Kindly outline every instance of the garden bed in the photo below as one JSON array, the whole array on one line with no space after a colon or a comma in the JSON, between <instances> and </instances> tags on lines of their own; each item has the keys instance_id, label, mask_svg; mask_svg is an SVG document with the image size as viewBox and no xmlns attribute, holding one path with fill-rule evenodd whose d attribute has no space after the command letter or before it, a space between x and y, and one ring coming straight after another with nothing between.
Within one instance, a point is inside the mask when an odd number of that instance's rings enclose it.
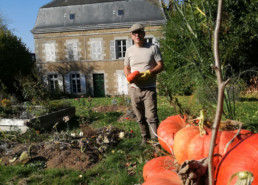
<instances>
[{"instance_id":1,"label":"garden bed","mask_svg":"<svg viewBox=\"0 0 258 185\"><path fill-rule=\"evenodd\" d=\"M37 130L47 130L53 127L54 124L58 122L62 122L64 118L64 117L68 116L69 118L70 119L75 116L75 107L70 107L62 109L61 110L46 114L35 118L29 119L17 119L13 118L11 119L3 118L5 119L0 119L0 129L3 131L15 131L19 130L22 132L20 133L25 133L28 128L33 128Z\"/></svg>"},{"instance_id":2,"label":"garden bed","mask_svg":"<svg viewBox=\"0 0 258 185\"><path fill-rule=\"evenodd\" d=\"M51 139L47 141L28 143L18 143L15 139L9 140L0 140L0 154L1 164L8 165L12 165L23 164L27 166L32 165L36 166L41 169L46 168L72 169L74 170L85 171L91 166L100 160L106 151L115 146L125 137L125 133L123 130L113 127L106 127L94 129L86 125L82 125L81 129L83 133L81 137L77 136L71 136L68 132L64 133L59 133L57 132L53 133ZM34 133L29 133L36 135L34 130Z\"/></svg>"}]
</instances>

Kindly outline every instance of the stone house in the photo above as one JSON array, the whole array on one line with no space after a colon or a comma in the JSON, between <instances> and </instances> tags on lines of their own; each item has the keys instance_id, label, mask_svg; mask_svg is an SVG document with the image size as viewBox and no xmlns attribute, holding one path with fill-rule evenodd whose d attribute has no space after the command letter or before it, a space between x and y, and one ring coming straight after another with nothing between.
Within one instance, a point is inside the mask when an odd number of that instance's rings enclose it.
<instances>
[{"instance_id":1,"label":"stone house","mask_svg":"<svg viewBox=\"0 0 258 185\"><path fill-rule=\"evenodd\" d=\"M165 24L165 17L159 0L54 0L39 9L37 19L34 27L31 32L33 33L35 45L36 64L45 83L47 83L50 90L59 89L67 93L78 95L86 94L97 97L109 95L124 95L128 94L128 84L123 72L123 62L126 49L133 44L129 30L132 24L137 23L143 23L146 27L146 40L155 44L160 36L160 27Z\"/></svg>"}]
</instances>

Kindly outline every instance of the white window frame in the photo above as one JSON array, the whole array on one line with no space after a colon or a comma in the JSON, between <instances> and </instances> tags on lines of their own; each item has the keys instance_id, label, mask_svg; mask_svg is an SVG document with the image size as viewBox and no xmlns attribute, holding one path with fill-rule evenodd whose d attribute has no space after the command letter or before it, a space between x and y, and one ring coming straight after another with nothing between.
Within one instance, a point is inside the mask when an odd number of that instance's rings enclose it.
<instances>
[{"instance_id":1,"label":"white window frame","mask_svg":"<svg viewBox=\"0 0 258 185\"><path fill-rule=\"evenodd\" d=\"M90 40L91 51L90 49L91 53L90 51L91 59L94 60L102 60L103 58L103 50L102 41L100 40L92 40L91 42Z\"/></svg>"},{"instance_id":2,"label":"white window frame","mask_svg":"<svg viewBox=\"0 0 258 185\"><path fill-rule=\"evenodd\" d=\"M82 93L81 74L79 73L72 73L70 74L71 90L72 94L77 94Z\"/></svg>"},{"instance_id":3,"label":"white window frame","mask_svg":"<svg viewBox=\"0 0 258 185\"><path fill-rule=\"evenodd\" d=\"M125 54L127 46L127 39L116 39L115 41L116 55L116 59L124 58L125 56Z\"/></svg>"},{"instance_id":4,"label":"white window frame","mask_svg":"<svg viewBox=\"0 0 258 185\"><path fill-rule=\"evenodd\" d=\"M67 40L66 43L67 55L67 59L70 61L78 61L79 59L79 55L78 40L76 39L70 39L72 40Z\"/></svg>"},{"instance_id":5,"label":"white window frame","mask_svg":"<svg viewBox=\"0 0 258 185\"><path fill-rule=\"evenodd\" d=\"M48 77L50 90L52 91L56 90L59 85L58 74L49 74Z\"/></svg>"},{"instance_id":6,"label":"white window frame","mask_svg":"<svg viewBox=\"0 0 258 185\"><path fill-rule=\"evenodd\" d=\"M57 61L56 60L56 55L55 42L53 41L49 42L46 42L45 45L45 53L46 61L53 62Z\"/></svg>"}]
</instances>

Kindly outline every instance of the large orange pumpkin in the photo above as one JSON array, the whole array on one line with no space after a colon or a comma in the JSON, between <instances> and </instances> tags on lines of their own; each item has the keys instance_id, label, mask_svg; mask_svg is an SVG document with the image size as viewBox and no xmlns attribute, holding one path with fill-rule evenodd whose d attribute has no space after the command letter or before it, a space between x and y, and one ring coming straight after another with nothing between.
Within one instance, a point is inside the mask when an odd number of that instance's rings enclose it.
<instances>
[{"instance_id":1,"label":"large orange pumpkin","mask_svg":"<svg viewBox=\"0 0 258 185\"><path fill-rule=\"evenodd\" d=\"M193 127L186 127L182 129L175 135L174 144L174 154L179 164L181 164L186 160L197 160L208 157L210 143L211 137L211 129L205 128L206 134L200 136L199 127L195 126L191 126ZM214 154L219 154L220 157L214 157L214 166L216 166L224 154L224 150L228 142L234 137L237 132L237 130L233 130L235 131L219 131L216 138L216 144L214 150ZM227 150L228 150L235 146L237 143L251 134L251 132L246 130L241 130L239 134L235 139L229 146Z\"/></svg>"},{"instance_id":2,"label":"large orange pumpkin","mask_svg":"<svg viewBox=\"0 0 258 185\"><path fill-rule=\"evenodd\" d=\"M188 146L191 141L195 136L199 134L199 128L195 126L190 126L192 127L186 127L178 131L176 135L175 136L174 140L174 144L173 148L174 154L178 163L181 164L186 160L189 159L188 156Z\"/></svg>"},{"instance_id":3,"label":"large orange pumpkin","mask_svg":"<svg viewBox=\"0 0 258 185\"><path fill-rule=\"evenodd\" d=\"M144 165L143 172L143 177L145 181L150 177L155 176L158 174L165 176L163 177L170 176L178 175L173 172L175 169L174 164L174 160L172 157L168 156L162 156L160 157L154 158L149 161Z\"/></svg>"},{"instance_id":4,"label":"large orange pumpkin","mask_svg":"<svg viewBox=\"0 0 258 185\"><path fill-rule=\"evenodd\" d=\"M174 172L176 176L171 176L163 177L165 176L160 177L160 175L155 176L148 178L148 180L141 185L183 185L183 183L179 176Z\"/></svg>"},{"instance_id":5,"label":"large orange pumpkin","mask_svg":"<svg viewBox=\"0 0 258 185\"><path fill-rule=\"evenodd\" d=\"M179 115L175 115L167 118L161 122L157 130L158 139L160 144L167 152L172 153L171 150L173 149L174 141L174 137L175 135L178 131L186 126L186 117L184 114L183 118Z\"/></svg>"},{"instance_id":6,"label":"large orange pumpkin","mask_svg":"<svg viewBox=\"0 0 258 185\"><path fill-rule=\"evenodd\" d=\"M216 170L215 175L215 185L232 185L236 184L236 181L241 179L237 179L237 177L234 177L230 183L230 181L233 174L245 171L251 172L253 176L253 180L252 185L258 185L258 159L257 161L258 155L258 134L254 134L241 141L237 144L230 150L224 155ZM244 177L243 175L242 178Z\"/></svg>"}]
</instances>

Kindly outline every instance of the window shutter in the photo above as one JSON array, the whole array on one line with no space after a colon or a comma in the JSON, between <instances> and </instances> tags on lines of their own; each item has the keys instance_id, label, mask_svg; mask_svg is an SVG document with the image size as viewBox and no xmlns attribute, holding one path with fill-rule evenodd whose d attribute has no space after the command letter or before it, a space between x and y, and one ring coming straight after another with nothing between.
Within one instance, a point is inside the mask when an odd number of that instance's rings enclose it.
<instances>
[{"instance_id":1,"label":"window shutter","mask_svg":"<svg viewBox=\"0 0 258 185\"><path fill-rule=\"evenodd\" d=\"M126 48L129 48L132 44L132 39L128 39L126 42Z\"/></svg>"},{"instance_id":2,"label":"window shutter","mask_svg":"<svg viewBox=\"0 0 258 185\"><path fill-rule=\"evenodd\" d=\"M157 38L155 36L153 39L153 44L158 45L156 46L160 46L160 45Z\"/></svg>"},{"instance_id":3,"label":"window shutter","mask_svg":"<svg viewBox=\"0 0 258 185\"><path fill-rule=\"evenodd\" d=\"M128 84L126 78L123 73L123 72L119 73L117 75L118 94L121 95L123 94L126 95L128 94Z\"/></svg>"},{"instance_id":4,"label":"window shutter","mask_svg":"<svg viewBox=\"0 0 258 185\"><path fill-rule=\"evenodd\" d=\"M49 84L48 77L47 75L43 75L42 77L43 83L45 83L47 86Z\"/></svg>"},{"instance_id":5,"label":"window shutter","mask_svg":"<svg viewBox=\"0 0 258 185\"><path fill-rule=\"evenodd\" d=\"M112 59L116 59L116 53L115 40L111 40L110 43L110 58Z\"/></svg>"},{"instance_id":6,"label":"window shutter","mask_svg":"<svg viewBox=\"0 0 258 185\"><path fill-rule=\"evenodd\" d=\"M79 56L78 47L78 43L76 42L77 43L73 43L74 59L75 60L79 60Z\"/></svg>"},{"instance_id":7,"label":"window shutter","mask_svg":"<svg viewBox=\"0 0 258 185\"><path fill-rule=\"evenodd\" d=\"M54 43L51 43L50 46L50 61L55 61L55 48Z\"/></svg>"},{"instance_id":8,"label":"window shutter","mask_svg":"<svg viewBox=\"0 0 258 185\"><path fill-rule=\"evenodd\" d=\"M50 54L51 56L50 49L50 45L46 43L45 46L45 47L46 61L50 61Z\"/></svg>"},{"instance_id":9,"label":"window shutter","mask_svg":"<svg viewBox=\"0 0 258 185\"><path fill-rule=\"evenodd\" d=\"M65 85L66 93L67 93L71 94L70 81L70 74L66 74L65 77Z\"/></svg>"},{"instance_id":10,"label":"window shutter","mask_svg":"<svg viewBox=\"0 0 258 185\"><path fill-rule=\"evenodd\" d=\"M61 91L62 89L63 91L63 79L61 74L58 74L58 78L57 76L58 80L58 85Z\"/></svg>"},{"instance_id":11,"label":"window shutter","mask_svg":"<svg viewBox=\"0 0 258 185\"><path fill-rule=\"evenodd\" d=\"M56 57L55 56L55 47L54 43L45 43L45 47L46 61L55 61Z\"/></svg>"},{"instance_id":12,"label":"window shutter","mask_svg":"<svg viewBox=\"0 0 258 185\"><path fill-rule=\"evenodd\" d=\"M102 42L100 41L92 41L91 44L91 58L94 60L102 60Z\"/></svg>"},{"instance_id":13,"label":"window shutter","mask_svg":"<svg viewBox=\"0 0 258 185\"><path fill-rule=\"evenodd\" d=\"M73 49L71 48L73 48L71 43L70 43L68 44L67 44L68 58L69 60L73 60L74 59L73 54Z\"/></svg>"},{"instance_id":14,"label":"window shutter","mask_svg":"<svg viewBox=\"0 0 258 185\"><path fill-rule=\"evenodd\" d=\"M83 74L80 75L81 81L81 90L83 94L86 94L86 82L85 75Z\"/></svg>"}]
</instances>

